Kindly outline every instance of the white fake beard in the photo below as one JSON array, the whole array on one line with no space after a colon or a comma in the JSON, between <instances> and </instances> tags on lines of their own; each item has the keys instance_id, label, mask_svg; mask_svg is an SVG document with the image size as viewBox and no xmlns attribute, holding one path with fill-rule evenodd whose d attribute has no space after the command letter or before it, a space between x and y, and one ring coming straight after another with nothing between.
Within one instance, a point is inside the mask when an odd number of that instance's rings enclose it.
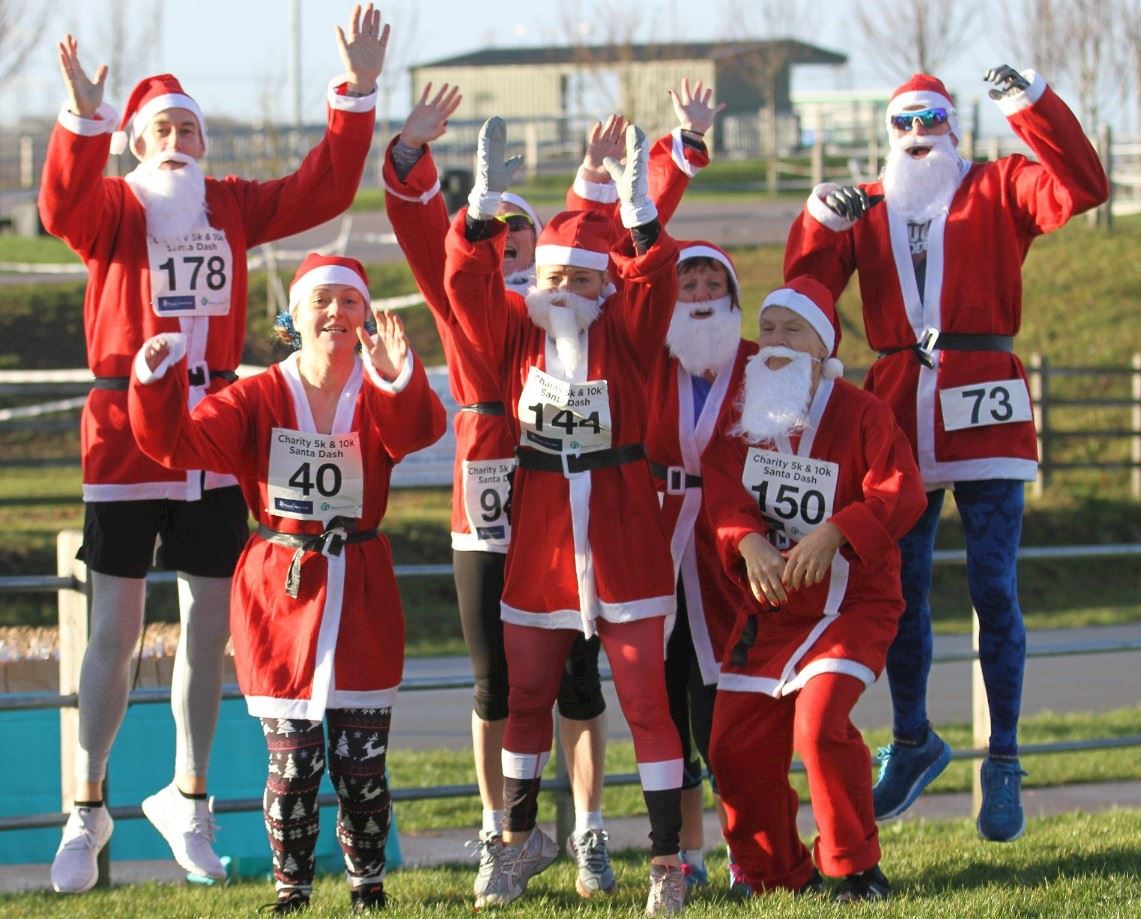
<instances>
[{"instance_id":1,"label":"white fake beard","mask_svg":"<svg viewBox=\"0 0 1141 919\"><path fill-rule=\"evenodd\" d=\"M743 394L739 404L740 418L729 433L753 444L775 442L777 438L807 427L812 380L812 355L781 346L764 347L746 363L744 378ZM769 368L765 362L772 357L789 357L790 363L777 370Z\"/></svg>"},{"instance_id":2,"label":"white fake beard","mask_svg":"<svg viewBox=\"0 0 1141 919\"><path fill-rule=\"evenodd\" d=\"M733 306L731 297L727 296L713 300L701 302L676 302L666 338L667 349L679 362L685 371L693 376L702 376L708 371L719 373L733 363L740 341L740 313ZM705 318L696 318L691 314L702 309L713 309L713 315Z\"/></svg>"},{"instance_id":3,"label":"white fake beard","mask_svg":"<svg viewBox=\"0 0 1141 919\"><path fill-rule=\"evenodd\" d=\"M534 265L516 272L505 278L505 288L525 297L534 287L536 278Z\"/></svg>"},{"instance_id":4,"label":"white fake beard","mask_svg":"<svg viewBox=\"0 0 1141 919\"><path fill-rule=\"evenodd\" d=\"M194 228L205 222L205 186L204 175L194 158L182 153L156 154L140 164L124 178L145 208L148 233L158 239L171 240L183 238ZM177 169L163 169L160 164L169 161L181 162L183 166Z\"/></svg>"},{"instance_id":5,"label":"white fake beard","mask_svg":"<svg viewBox=\"0 0 1141 919\"><path fill-rule=\"evenodd\" d=\"M948 207L962 177L962 160L952 142L950 134L935 136L905 137L893 145L888 155L883 174L883 185L885 197L889 206L911 223L925 224ZM920 159L913 158L907 151L914 146L930 146L929 152Z\"/></svg>"},{"instance_id":6,"label":"white fake beard","mask_svg":"<svg viewBox=\"0 0 1141 919\"><path fill-rule=\"evenodd\" d=\"M575 294L555 289L542 289L532 288L526 297L527 310L531 320L555 340L556 352L566 374L572 377L577 371L582 358L582 345L578 332L585 331L597 319L601 311L601 299L591 300Z\"/></svg>"}]
</instances>

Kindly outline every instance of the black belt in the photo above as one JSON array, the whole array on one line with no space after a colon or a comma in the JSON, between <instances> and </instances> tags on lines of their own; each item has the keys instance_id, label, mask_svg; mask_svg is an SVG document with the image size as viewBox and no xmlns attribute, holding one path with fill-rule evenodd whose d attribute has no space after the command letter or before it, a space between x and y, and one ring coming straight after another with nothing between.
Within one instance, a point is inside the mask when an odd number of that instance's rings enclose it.
<instances>
[{"instance_id":1,"label":"black belt","mask_svg":"<svg viewBox=\"0 0 1141 919\"><path fill-rule=\"evenodd\" d=\"M682 494L686 489L703 487L703 477L686 473L682 466L664 466L651 460L648 464L653 475L666 483L666 493L671 494Z\"/></svg>"},{"instance_id":2,"label":"black belt","mask_svg":"<svg viewBox=\"0 0 1141 919\"><path fill-rule=\"evenodd\" d=\"M1014 351L1013 336L988 333L960 333L938 332L933 341L880 350L877 355L881 358L900 352L912 351L920 362L926 366L934 367L934 360L931 353L936 350L959 351L989 351L1010 353Z\"/></svg>"},{"instance_id":3,"label":"black belt","mask_svg":"<svg viewBox=\"0 0 1141 919\"><path fill-rule=\"evenodd\" d=\"M129 388L129 377L95 377L93 384L93 389L124 391ZM200 367L195 367L188 370L188 380L192 386L200 386L205 384L205 371ZM231 383L237 381L239 378L236 372L228 370L210 370L209 375L210 379L223 379Z\"/></svg>"},{"instance_id":4,"label":"black belt","mask_svg":"<svg viewBox=\"0 0 1141 919\"><path fill-rule=\"evenodd\" d=\"M361 530L350 530L351 520L341 517L334 517L326 529L322 533L307 535L286 533L274 530L260 523L258 527L258 535L267 541L295 549L286 577L285 590L290 597L296 599L299 593L301 558L307 552L319 552L333 556L339 556L345 544L365 542L379 537L379 529Z\"/></svg>"},{"instance_id":5,"label":"black belt","mask_svg":"<svg viewBox=\"0 0 1141 919\"><path fill-rule=\"evenodd\" d=\"M498 416L506 416L505 404L501 402L478 402L476 403L466 404L459 406L459 411L481 415Z\"/></svg>"},{"instance_id":6,"label":"black belt","mask_svg":"<svg viewBox=\"0 0 1141 919\"><path fill-rule=\"evenodd\" d=\"M644 459L645 455L643 445L638 443L577 454L551 454L524 447L517 447L516 452L519 467L525 469L572 474L603 468L614 467Z\"/></svg>"}]
</instances>

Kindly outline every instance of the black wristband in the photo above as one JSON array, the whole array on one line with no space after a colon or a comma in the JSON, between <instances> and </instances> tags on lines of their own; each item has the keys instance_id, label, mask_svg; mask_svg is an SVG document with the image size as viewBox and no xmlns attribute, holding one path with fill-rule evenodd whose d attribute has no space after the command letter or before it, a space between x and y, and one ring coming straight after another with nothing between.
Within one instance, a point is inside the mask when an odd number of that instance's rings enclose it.
<instances>
[{"instance_id":1,"label":"black wristband","mask_svg":"<svg viewBox=\"0 0 1141 919\"><path fill-rule=\"evenodd\" d=\"M496 222L494 218L483 220L479 220L472 218L469 213L465 218L465 237L468 242L476 242L488 239L494 234Z\"/></svg>"},{"instance_id":2,"label":"black wristband","mask_svg":"<svg viewBox=\"0 0 1141 919\"><path fill-rule=\"evenodd\" d=\"M660 234L661 228L659 219L655 218L648 223L632 228L630 232L635 249L638 255L644 255L656 242Z\"/></svg>"}]
</instances>

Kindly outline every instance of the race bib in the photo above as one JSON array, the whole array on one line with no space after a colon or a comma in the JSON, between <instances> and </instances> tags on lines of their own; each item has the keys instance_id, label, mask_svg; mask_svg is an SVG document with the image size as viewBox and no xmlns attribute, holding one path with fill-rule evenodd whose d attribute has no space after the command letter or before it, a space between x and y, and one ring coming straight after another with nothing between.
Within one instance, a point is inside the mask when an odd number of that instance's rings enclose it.
<instances>
[{"instance_id":1,"label":"race bib","mask_svg":"<svg viewBox=\"0 0 1141 919\"><path fill-rule=\"evenodd\" d=\"M158 240L148 234L147 240L152 309L159 317L205 317L226 315L230 312L233 265L232 252L224 231L204 224L178 240Z\"/></svg>"},{"instance_id":2,"label":"race bib","mask_svg":"<svg viewBox=\"0 0 1141 919\"><path fill-rule=\"evenodd\" d=\"M1009 379L946 389L939 391L945 431L950 431L1001 424L1028 421L1033 418L1029 395L1025 381L1021 379Z\"/></svg>"},{"instance_id":3,"label":"race bib","mask_svg":"<svg viewBox=\"0 0 1141 919\"><path fill-rule=\"evenodd\" d=\"M742 476L744 486L758 503L762 515L770 528L770 540L779 549L784 549L801 540L832 516L839 464L816 459L754 448L749 448Z\"/></svg>"},{"instance_id":4,"label":"race bib","mask_svg":"<svg viewBox=\"0 0 1141 919\"><path fill-rule=\"evenodd\" d=\"M515 459L510 458L474 461L464 460L462 464L465 511L472 534L480 540L509 541L511 532L510 523L511 475L515 466Z\"/></svg>"},{"instance_id":5,"label":"race bib","mask_svg":"<svg viewBox=\"0 0 1141 919\"><path fill-rule=\"evenodd\" d=\"M272 515L301 520L326 519L333 516L359 518L363 512L363 476L359 432L332 435L302 432L290 429L272 428L271 439L267 511Z\"/></svg>"},{"instance_id":6,"label":"race bib","mask_svg":"<svg viewBox=\"0 0 1141 919\"><path fill-rule=\"evenodd\" d=\"M583 453L611 448L612 443L611 419L607 382L603 380L574 383L563 381L549 375L535 367L531 367L518 404L518 413L521 429L521 445L551 453Z\"/></svg>"}]
</instances>

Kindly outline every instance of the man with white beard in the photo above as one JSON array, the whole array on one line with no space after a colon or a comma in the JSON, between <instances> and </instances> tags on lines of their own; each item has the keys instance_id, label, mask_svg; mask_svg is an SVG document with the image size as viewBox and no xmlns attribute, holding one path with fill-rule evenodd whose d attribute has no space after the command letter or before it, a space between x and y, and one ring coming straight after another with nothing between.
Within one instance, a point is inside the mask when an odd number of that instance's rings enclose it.
<instances>
[{"instance_id":1,"label":"man with white beard","mask_svg":"<svg viewBox=\"0 0 1141 919\"><path fill-rule=\"evenodd\" d=\"M719 676L709 753L726 814L725 836L749 887L757 894L780 888L804 894L825 890L821 874L844 878L834 892L838 900L884 899L891 889L879 868L880 851L873 809L869 752L849 716L861 693L880 673L902 609L897 540L917 520L925 503L922 484L906 438L881 400L839 379L839 322L831 293L809 277L797 277L767 296L761 308L759 344L701 462L705 505L726 573L740 586L735 621ZM788 782L788 771L794 747L804 762L818 835L812 855L797 833L798 795Z\"/></svg>"},{"instance_id":2,"label":"man with white beard","mask_svg":"<svg viewBox=\"0 0 1141 919\"><path fill-rule=\"evenodd\" d=\"M785 277L809 273L838 297L857 269L868 343L880 354L864 385L890 405L913 446L928 495L927 512L901 542L905 611L887 666L893 705L893 744L880 751L881 773L875 789L876 816L881 820L900 815L949 763L951 750L929 725L925 696L933 644L929 600L933 546L945 489L952 487L966 534L969 590L980 625L980 659L993 729L981 774L983 797L976 828L984 839L1010 842L1023 832L1017 733L1025 655L1025 632L1017 594L1016 568L1025 486L1037 473L1036 439L1025 371L1012 346L1021 321L1021 266L1032 240L1106 200L1109 188L1103 167L1074 115L1035 71L1018 72L1004 65L987 72L990 94L1039 162L1018 154L980 165L962 160L956 150L961 134L952 98L938 78L919 73L895 91L886 111L891 148L882 181L859 187L818 186L790 231L785 258ZM882 194L887 204L868 210Z\"/></svg>"},{"instance_id":3,"label":"man with white beard","mask_svg":"<svg viewBox=\"0 0 1141 919\"><path fill-rule=\"evenodd\" d=\"M625 239L621 241L609 217L592 211L566 211L551 219L537 241L537 286L524 300L503 288L501 252L506 228L495 217L512 168L505 159L506 125L494 117L480 131L475 187L447 237L445 284L456 321L497 378L518 449L501 613L510 686L503 752L505 819L502 851L492 880L476 899L476 908L503 905L521 896L530 878L550 865L558 848L536 825L536 800L552 737L551 711L567 652L578 635L599 635L612 669L618 698L631 729L651 830L649 915L682 911L686 891L678 856L682 767L678 737L669 718L662 663L666 621L675 611L672 565L643 446L648 413L644 383L662 349L677 291L677 245L661 228L648 185L647 146L642 132L627 128L625 165L605 160L617 186ZM608 277L611 264L623 286L616 292Z\"/></svg>"},{"instance_id":4,"label":"man with white beard","mask_svg":"<svg viewBox=\"0 0 1141 919\"><path fill-rule=\"evenodd\" d=\"M338 27L338 48L347 73L329 84L329 132L292 175L269 182L204 177L197 163L207 152L206 122L198 105L170 73L145 78L134 88L115 136L115 112L104 100L105 65L90 79L79 62L77 42L70 34L59 46L59 62L68 95L49 143L39 202L43 224L81 256L89 272L84 309L88 363L96 378L82 417L83 492L86 512L81 555L91 573L91 636L82 665L79 692L79 731L74 804L50 873L56 891L76 893L90 889L97 881L97 856L114 828L102 791L108 755L126 709L131 660L143 623L145 577L160 539L159 566L178 571L181 630L171 688L176 734L174 781L141 805L185 871L222 879L226 870L212 847L215 825L205 780L220 701L232 572L248 536L246 505L232 476L167 470L139 451L126 419L127 384L132 356L151 335L182 332L189 346L189 406L234 381L245 338L248 248L310 228L343 212L353 201L371 142L378 77L383 65L388 33L373 6L353 8L347 35ZM141 164L124 179L103 176L110 151L128 146Z\"/></svg>"},{"instance_id":5,"label":"man with white beard","mask_svg":"<svg viewBox=\"0 0 1141 919\"><path fill-rule=\"evenodd\" d=\"M681 855L687 883L692 887L709 882L704 860L703 764L708 767L708 742L720 663L739 603L737 585L725 575L717 554L714 536L704 512L700 459L741 380L747 358L756 351L755 343L740 338L740 284L729 254L711 242L696 241L679 244L678 294L664 349L649 379L648 399L652 408L646 440L646 448L670 540L679 610L667 647L666 678L671 714L682 742L683 763ZM741 892L745 880L730 857L729 868L730 885ZM720 811L715 781L712 788Z\"/></svg>"}]
</instances>

